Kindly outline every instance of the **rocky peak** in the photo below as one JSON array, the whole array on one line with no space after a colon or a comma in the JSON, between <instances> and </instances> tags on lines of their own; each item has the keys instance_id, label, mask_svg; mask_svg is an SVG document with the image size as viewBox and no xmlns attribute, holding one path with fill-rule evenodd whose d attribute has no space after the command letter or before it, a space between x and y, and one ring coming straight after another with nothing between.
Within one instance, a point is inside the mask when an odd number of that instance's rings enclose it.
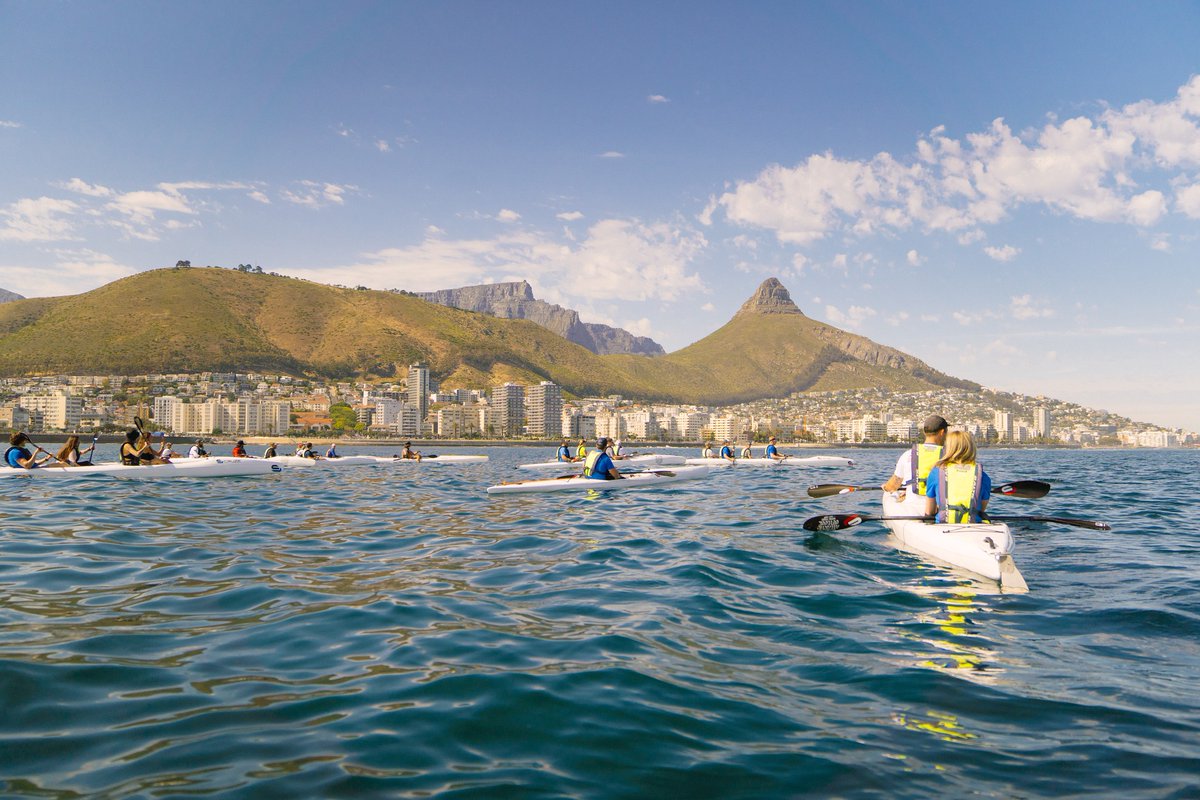
<instances>
[{"instance_id":1,"label":"rocky peak","mask_svg":"<svg viewBox=\"0 0 1200 800\"><path fill-rule=\"evenodd\" d=\"M788 291L777 278L772 277L764 281L750 298L744 303L735 316L751 315L786 314L803 314L793 302Z\"/></svg>"}]
</instances>

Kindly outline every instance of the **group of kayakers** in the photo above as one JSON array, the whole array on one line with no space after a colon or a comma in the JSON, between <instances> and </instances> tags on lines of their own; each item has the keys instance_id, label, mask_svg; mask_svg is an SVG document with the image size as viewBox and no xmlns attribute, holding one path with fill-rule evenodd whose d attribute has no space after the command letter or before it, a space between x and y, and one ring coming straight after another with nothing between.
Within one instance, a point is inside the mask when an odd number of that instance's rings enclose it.
<instances>
[{"instance_id":1,"label":"group of kayakers","mask_svg":"<svg viewBox=\"0 0 1200 800\"><path fill-rule=\"evenodd\" d=\"M991 494L992 480L977 462L977 448L969 432L963 431L950 431L947 421L936 413L925 420L922 427L924 441L902 454L898 460L893 475L882 486L884 491L893 493L912 508L916 515L936 516L939 522L957 523L986 521L985 512Z\"/></svg>"},{"instance_id":2,"label":"group of kayakers","mask_svg":"<svg viewBox=\"0 0 1200 800\"><path fill-rule=\"evenodd\" d=\"M705 442L701 456L704 458L721 459L736 463L738 458L749 459L754 458L752 444L748 441L741 451L740 455L736 455L729 439L724 439L719 451L713 452L713 441ZM778 449L776 437L770 436L768 442L764 457L777 461L782 461L791 455L782 453Z\"/></svg>"}]
</instances>

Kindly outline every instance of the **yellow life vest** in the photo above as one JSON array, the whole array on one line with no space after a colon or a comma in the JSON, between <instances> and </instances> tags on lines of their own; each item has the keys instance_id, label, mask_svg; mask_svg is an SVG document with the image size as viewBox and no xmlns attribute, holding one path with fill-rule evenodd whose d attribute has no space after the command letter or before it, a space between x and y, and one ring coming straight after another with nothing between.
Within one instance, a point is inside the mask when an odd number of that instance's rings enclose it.
<instances>
[{"instance_id":1,"label":"yellow life vest","mask_svg":"<svg viewBox=\"0 0 1200 800\"><path fill-rule=\"evenodd\" d=\"M927 479L933 468L941 458L943 449L940 445L922 444L912 447L911 452L912 476L907 485L912 492L914 486L916 493L921 496L926 496Z\"/></svg>"},{"instance_id":2,"label":"yellow life vest","mask_svg":"<svg viewBox=\"0 0 1200 800\"><path fill-rule=\"evenodd\" d=\"M587 454L584 465L583 474L586 477L591 477L595 468L596 463L604 453L604 451L597 449Z\"/></svg>"},{"instance_id":3,"label":"yellow life vest","mask_svg":"<svg viewBox=\"0 0 1200 800\"><path fill-rule=\"evenodd\" d=\"M938 521L955 524L981 521L980 497L982 486L982 468L976 464L949 464L941 466L939 470L938 493L939 506Z\"/></svg>"},{"instance_id":4,"label":"yellow life vest","mask_svg":"<svg viewBox=\"0 0 1200 800\"><path fill-rule=\"evenodd\" d=\"M587 449L585 445L579 445L576 452L576 458L584 458L588 453Z\"/></svg>"}]
</instances>

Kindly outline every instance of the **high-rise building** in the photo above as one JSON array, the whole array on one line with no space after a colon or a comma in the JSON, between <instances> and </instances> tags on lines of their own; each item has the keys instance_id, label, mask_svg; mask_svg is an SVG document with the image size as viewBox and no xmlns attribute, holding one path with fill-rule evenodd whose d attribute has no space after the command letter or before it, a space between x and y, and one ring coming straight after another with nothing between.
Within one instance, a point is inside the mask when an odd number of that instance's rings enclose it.
<instances>
[{"instance_id":1,"label":"high-rise building","mask_svg":"<svg viewBox=\"0 0 1200 800\"><path fill-rule=\"evenodd\" d=\"M562 399L561 388L552 382L544 381L537 385L529 387L526 399L527 433L532 436L549 437L558 437L562 435Z\"/></svg>"},{"instance_id":2,"label":"high-rise building","mask_svg":"<svg viewBox=\"0 0 1200 800\"><path fill-rule=\"evenodd\" d=\"M25 395L19 401L19 405L28 411L40 412L43 418L42 427L47 430L71 430L78 427L82 411L82 398L70 395L62 390L49 395Z\"/></svg>"},{"instance_id":3,"label":"high-rise building","mask_svg":"<svg viewBox=\"0 0 1200 800\"><path fill-rule=\"evenodd\" d=\"M525 423L524 414L524 408L525 386L510 382L492 389L491 408L491 417L494 435L508 437L522 435Z\"/></svg>"},{"instance_id":4,"label":"high-rise building","mask_svg":"<svg viewBox=\"0 0 1200 800\"><path fill-rule=\"evenodd\" d=\"M429 408L430 379L427 365L423 363L413 363L408 370L406 387L408 405L415 408L419 418L418 426L425 421Z\"/></svg>"},{"instance_id":5,"label":"high-rise building","mask_svg":"<svg viewBox=\"0 0 1200 800\"><path fill-rule=\"evenodd\" d=\"M1034 411L1033 425L1036 436L1045 438L1051 436L1051 417L1049 409L1042 407L1036 407Z\"/></svg>"},{"instance_id":6,"label":"high-rise building","mask_svg":"<svg viewBox=\"0 0 1200 800\"><path fill-rule=\"evenodd\" d=\"M998 437L999 441L1012 441L1014 431L1013 424L1013 417L1010 412L996 411L994 417L994 424Z\"/></svg>"}]
</instances>

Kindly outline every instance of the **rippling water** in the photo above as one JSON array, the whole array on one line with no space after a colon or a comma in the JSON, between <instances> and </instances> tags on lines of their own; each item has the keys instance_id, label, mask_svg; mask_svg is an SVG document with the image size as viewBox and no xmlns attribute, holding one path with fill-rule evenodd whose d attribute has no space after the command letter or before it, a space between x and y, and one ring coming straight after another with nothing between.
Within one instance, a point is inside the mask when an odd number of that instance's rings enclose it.
<instances>
[{"instance_id":1,"label":"rippling water","mask_svg":"<svg viewBox=\"0 0 1200 800\"><path fill-rule=\"evenodd\" d=\"M539 495L488 497L483 491L544 451L494 447L489 464L297 470L261 478L137 482L5 480L7 518L0 539L0 792L6 797L661 797L698 798L829 796L929 797L1196 796L1200 759L1200 565L1193 486L1200 453L1177 451L985 451L985 464L995 479L1043 478L1056 484L1044 500L995 499L1007 512L1094 518L1112 523L1111 533L1033 524L1018 528L1016 559L1032 591L1013 596L890 547L879 525L834 535L805 533L801 520L826 509L875 511L870 494L816 501L803 493L810 482L881 482L890 472L894 451L856 451L857 468L723 472L675 490L598 497Z\"/></svg>"}]
</instances>

